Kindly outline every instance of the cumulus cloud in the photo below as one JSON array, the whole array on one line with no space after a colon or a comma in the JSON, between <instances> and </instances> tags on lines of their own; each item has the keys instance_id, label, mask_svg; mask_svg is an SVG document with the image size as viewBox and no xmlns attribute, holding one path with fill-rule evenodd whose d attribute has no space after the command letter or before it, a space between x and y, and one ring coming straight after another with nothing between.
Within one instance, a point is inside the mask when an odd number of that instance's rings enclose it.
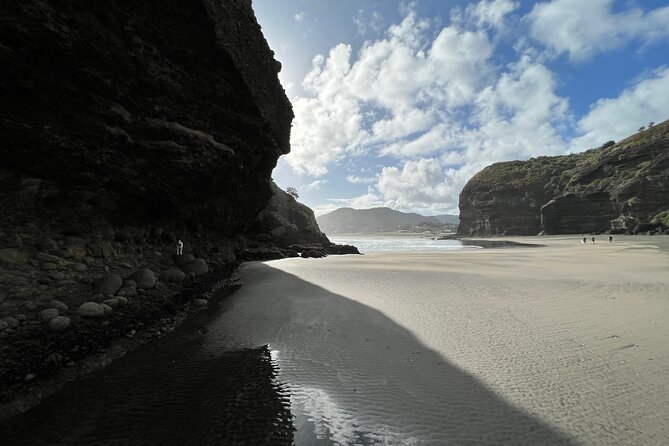
<instances>
[{"instance_id":1,"label":"cumulus cloud","mask_svg":"<svg viewBox=\"0 0 669 446\"><path fill-rule=\"evenodd\" d=\"M554 0L549 2L536 4L527 18L532 37L546 46L557 54L567 53L572 60L584 60L597 53L617 48L630 39L639 39L646 43L669 38L669 5L649 11L645 11L638 8L631 8L613 13L613 0Z\"/></svg>"},{"instance_id":2,"label":"cumulus cloud","mask_svg":"<svg viewBox=\"0 0 669 446\"><path fill-rule=\"evenodd\" d=\"M396 209L435 212L457 211L459 191L473 174L492 162L566 153L579 144L578 151L627 135L649 121L661 121L669 103L669 67L653 72L615 98L599 100L580 122L570 114L569 100L558 93L558 82L546 56L527 39L515 43L513 60L502 65L495 54L509 20L529 26L533 37L555 52L566 52L573 58L582 58L619 44L617 39L637 37L649 40L664 38L665 28L655 26L666 15L665 7L646 12L633 8L613 14L609 0L578 1L558 0L537 5L522 22L514 14L520 3L510 0L484 0L455 11L448 26L418 16L410 4L401 21L387 28L381 38L365 42L357 52L348 44L335 45L326 55L318 55L301 85L306 94L292 98L295 116L292 133L292 151L285 160L296 173L320 178L345 158L350 174L346 179L350 184L369 186L359 197L332 199L328 205L316 207L318 214L339 206L361 207L388 206ZM621 33L610 27L627 18L637 25ZM566 128L584 135L571 143L563 138ZM356 160L376 166L363 172ZM554 35L548 35L549 24L564 23L564 27L552 27ZM641 19L653 22L655 27L640 24Z\"/></svg>"},{"instance_id":3,"label":"cumulus cloud","mask_svg":"<svg viewBox=\"0 0 669 446\"><path fill-rule=\"evenodd\" d=\"M652 72L646 77L620 93L617 97L600 99L593 105L589 113L579 121L578 126L584 135L572 141L572 150L579 151L598 146L609 140L618 140L634 133L640 127L645 125L649 122L659 122L666 119L669 111L669 68L665 66Z\"/></svg>"},{"instance_id":4,"label":"cumulus cloud","mask_svg":"<svg viewBox=\"0 0 669 446\"><path fill-rule=\"evenodd\" d=\"M302 22L303 21L305 17L305 13L302 11L298 12L293 15L293 19L298 22Z\"/></svg>"},{"instance_id":5,"label":"cumulus cloud","mask_svg":"<svg viewBox=\"0 0 669 446\"><path fill-rule=\"evenodd\" d=\"M356 26L358 34L364 36L372 33L377 34L383 30L384 21L382 15L377 11L367 11L361 8L353 19Z\"/></svg>"}]
</instances>

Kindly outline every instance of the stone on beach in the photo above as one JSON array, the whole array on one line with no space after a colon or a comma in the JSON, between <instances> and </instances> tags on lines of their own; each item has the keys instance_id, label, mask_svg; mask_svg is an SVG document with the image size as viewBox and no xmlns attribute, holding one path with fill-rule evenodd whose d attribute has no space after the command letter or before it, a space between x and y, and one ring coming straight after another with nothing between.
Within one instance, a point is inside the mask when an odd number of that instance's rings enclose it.
<instances>
[{"instance_id":1,"label":"stone on beach","mask_svg":"<svg viewBox=\"0 0 669 446\"><path fill-rule=\"evenodd\" d=\"M184 280L185 276L184 272L178 268L170 268L160 273L160 279L167 282L180 282Z\"/></svg>"},{"instance_id":2,"label":"stone on beach","mask_svg":"<svg viewBox=\"0 0 669 446\"><path fill-rule=\"evenodd\" d=\"M71 321L69 317L61 316L57 316L49 321L49 330L56 332L61 332L67 329L70 325Z\"/></svg>"},{"instance_id":3,"label":"stone on beach","mask_svg":"<svg viewBox=\"0 0 669 446\"><path fill-rule=\"evenodd\" d=\"M184 267L192 263L195 259L195 258L192 254L186 253L186 254L175 255L174 260L177 265L178 266L183 268Z\"/></svg>"},{"instance_id":4,"label":"stone on beach","mask_svg":"<svg viewBox=\"0 0 669 446\"><path fill-rule=\"evenodd\" d=\"M60 314L58 310L59 309L53 308L43 309L40 313L39 312L40 318L43 322L47 322L56 317Z\"/></svg>"},{"instance_id":5,"label":"stone on beach","mask_svg":"<svg viewBox=\"0 0 669 446\"><path fill-rule=\"evenodd\" d=\"M68 311L68 306L62 302L57 300L53 300L49 303L51 307L57 309L61 315Z\"/></svg>"},{"instance_id":6,"label":"stone on beach","mask_svg":"<svg viewBox=\"0 0 669 446\"><path fill-rule=\"evenodd\" d=\"M122 287L123 281L121 277L114 274L110 274L99 279L95 283L95 293L97 293L105 295L110 294L114 294Z\"/></svg>"},{"instance_id":7,"label":"stone on beach","mask_svg":"<svg viewBox=\"0 0 669 446\"><path fill-rule=\"evenodd\" d=\"M129 278L136 282L138 287L142 289L154 288L156 280L154 272L149 269L140 269L133 273Z\"/></svg>"},{"instance_id":8,"label":"stone on beach","mask_svg":"<svg viewBox=\"0 0 669 446\"><path fill-rule=\"evenodd\" d=\"M102 305L95 302L86 302L81 304L78 309L78 313L80 316L87 317L99 318L105 316L105 310Z\"/></svg>"},{"instance_id":9,"label":"stone on beach","mask_svg":"<svg viewBox=\"0 0 669 446\"><path fill-rule=\"evenodd\" d=\"M207 273L209 269L207 264L205 260L201 258L197 258L192 262L183 268L184 273L193 273L196 275L201 275Z\"/></svg>"}]
</instances>

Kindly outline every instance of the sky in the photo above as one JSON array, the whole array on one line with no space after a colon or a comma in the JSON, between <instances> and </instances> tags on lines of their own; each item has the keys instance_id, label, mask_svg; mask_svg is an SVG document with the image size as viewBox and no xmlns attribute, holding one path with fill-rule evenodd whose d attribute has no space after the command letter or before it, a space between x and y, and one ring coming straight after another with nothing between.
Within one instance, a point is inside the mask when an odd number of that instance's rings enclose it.
<instances>
[{"instance_id":1,"label":"sky","mask_svg":"<svg viewBox=\"0 0 669 446\"><path fill-rule=\"evenodd\" d=\"M494 162L579 152L631 135L650 122L661 122L669 118L669 0L556 0L544 1L484 0L478 1L444 0L393 1L389 0L253 0L254 11L268 43L283 66L279 76L296 113L291 132L291 152L281 157L272 176L281 188L296 187L302 201L320 215L340 207L366 208L383 206L424 215L458 214L458 195L471 176Z\"/></svg>"}]
</instances>

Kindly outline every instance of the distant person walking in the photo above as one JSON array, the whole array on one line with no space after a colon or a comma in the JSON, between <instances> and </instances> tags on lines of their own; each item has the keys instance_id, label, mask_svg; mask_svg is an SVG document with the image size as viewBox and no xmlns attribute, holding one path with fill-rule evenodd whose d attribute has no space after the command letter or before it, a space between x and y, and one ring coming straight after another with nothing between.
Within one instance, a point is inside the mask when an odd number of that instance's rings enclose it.
<instances>
[{"instance_id":1,"label":"distant person walking","mask_svg":"<svg viewBox=\"0 0 669 446\"><path fill-rule=\"evenodd\" d=\"M612 243L613 238L614 237L610 236L608 238L609 243Z\"/></svg>"},{"instance_id":2,"label":"distant person walking","mask_svg":"<svg viewBox=\"0 0 669 446\"><path fill-rule=\"evenodd\" d=\"M593 236L592 239L591 238L593 245L595 242L595 236Z\"/></svg>"},{"instance_id":3,"label":"distant person walking","mask_svg":"<svg viewBox=\"0 0 669 446\"><path fill-rule=\"evenodd\" d=\"M581 244L586 244L587 240L586 241L586 237L583 237L581 241L583 243Z\"/></svg>"},{"instance_id":4,"label":"distant person walking","mask_svg":"<svg viewBox=\"0 0 669 446\"><path fill-rule=\"evenodd\" d=\"M178 240L177 243L177 255L182 255L183 253L183 245L184 245L182 241L180 240Z\"/></svg>"}]
</instances>

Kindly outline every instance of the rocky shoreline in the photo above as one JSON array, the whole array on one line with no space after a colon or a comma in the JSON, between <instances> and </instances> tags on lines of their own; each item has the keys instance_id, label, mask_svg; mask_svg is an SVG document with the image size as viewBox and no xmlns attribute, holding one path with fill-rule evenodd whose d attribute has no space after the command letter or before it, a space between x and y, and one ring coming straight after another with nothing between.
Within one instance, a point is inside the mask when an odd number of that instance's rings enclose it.
<instances>
[{"instance_id":1,"label":"rocky shoreline","mask_svg":"<svg viewBox=\"0 0 669 446\"><path fill-rule=\"evenodd\" d=\"M121 229L108 225L105 229L85 236L45 230L34 232L25 229L11 233L0 232L0 419L25 410L38 402L45 395L59 387L51 381L64 369L77 369L63 376L76 375L106 363L137 345L170 332L183 320L189 310L205 307L213 293L222 288L229 289L232 285L232 275L240 261L273 259L291 256L320 257L330 254L358 252L354 247L311 245L294 245L282 249L270 243L241 237L227 240L198 233L188 235L185 255L174 255L175 232L158 227L143 231L131 228Z\"/></svg>"}]
</instances>

